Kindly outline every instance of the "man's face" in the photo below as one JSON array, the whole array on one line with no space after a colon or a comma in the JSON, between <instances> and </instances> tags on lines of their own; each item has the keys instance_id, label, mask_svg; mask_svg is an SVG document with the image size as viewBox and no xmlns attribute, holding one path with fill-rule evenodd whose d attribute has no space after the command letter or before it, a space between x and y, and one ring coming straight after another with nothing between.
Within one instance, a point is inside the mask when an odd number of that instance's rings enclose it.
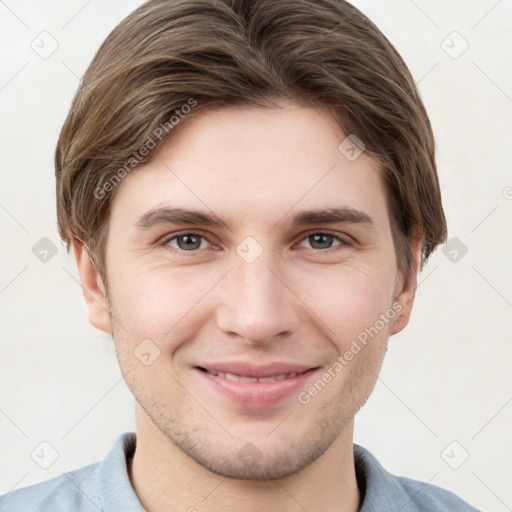
<instances>
[{"instance_id":1,"label":"man's face","mask_svg":"<svg viewBox=\"0 0 512 512\"><path fill-rule=\"evenodd\" d=\"M135 169L122 182L112 206L106 252L106 263L112 319L95 319L95 324L109 333L111 324L121 368L127 383L141 407L145 429L166 436L186 454L215 473L231 477L257 479L281 478L303 469L323 454L341 433L351 431L353 417L372 391L385 353L388 336L405 326L413 302L402 293L403 280L398 276L382 172L376 162L364 153L354 160L352 152L345 153L337 148L346 137L328 111L287 105L280 109L233 108L205 111L179 125L151 163ZM163 209L191 210L222 219L230 227L171 220L172 212ZM293 220L304 211L341 209L341 217L316 223L311 215L302 223ZM356 353L353 342L373 328ZM345 352L353 351L349 362Z\"/></svg>"}]
</instances>

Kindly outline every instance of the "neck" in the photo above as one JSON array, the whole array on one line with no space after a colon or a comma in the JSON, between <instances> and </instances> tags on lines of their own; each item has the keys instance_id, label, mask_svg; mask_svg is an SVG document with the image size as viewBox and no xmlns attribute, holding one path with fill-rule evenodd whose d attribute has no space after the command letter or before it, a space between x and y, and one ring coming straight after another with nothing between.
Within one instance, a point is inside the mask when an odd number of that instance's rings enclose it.
<instances>
[{"instance_id":1,"label":"neck","mask_svg":"<svg viewBox=\"0 0 512 512\"><path fill-rule=\"evenodd\" d=\"M262 508L282 512L358 512L360 504L360 496L355 473L353 454L353 421L348 425L330 446L327 451L302 471L283 479L267 481L240 480L224 477L213 473L186 455L158 430L147 416L139 414L137 422L137 439L135 455L129 462L129 476L136 493L144 508L149 512L185 511L190 512L221 512L235 505L238 512L261 512Z\"/></svg>"}]
</instances>

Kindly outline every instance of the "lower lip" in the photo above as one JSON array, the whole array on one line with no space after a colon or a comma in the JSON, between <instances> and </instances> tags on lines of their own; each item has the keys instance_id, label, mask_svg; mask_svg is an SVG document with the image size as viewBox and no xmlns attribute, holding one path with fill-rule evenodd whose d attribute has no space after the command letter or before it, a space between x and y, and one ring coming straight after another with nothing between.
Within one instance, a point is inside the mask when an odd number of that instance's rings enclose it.
<instances>
[{"instance_id":1,"label":"lower lip","mask_svg":"<svg viewBox=\"0 0 512 512\"><path fill-rule=\"evenodd\" d=\"M242 405L249 406L266 406L274 404L294 394L297 394L304 387L306 382L317 369L312 369L291 378L269 382L256 382L250 383L226 379L195 368L196 372L205 380L208 385L221 394Z\"/></svg>"}]
</instances>

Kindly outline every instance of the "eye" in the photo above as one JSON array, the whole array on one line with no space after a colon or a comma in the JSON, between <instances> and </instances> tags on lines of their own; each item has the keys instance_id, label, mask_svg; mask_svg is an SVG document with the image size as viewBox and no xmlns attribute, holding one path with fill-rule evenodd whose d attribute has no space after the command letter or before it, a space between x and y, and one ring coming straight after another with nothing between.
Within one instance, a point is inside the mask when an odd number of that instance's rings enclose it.
<instances>
[{"instance_id":1,"label":"eye","mask_svg":"<svg viewBox=\"0 0 512 512\"><path fill-rule=\"evenodd\" d=\"M159 245L171 247L179 252L197 252L197 250L207 248L207 244L212 244L205 236L199 233L193 232L183 232L166 237L159 242ZM352 244L343 237L327 232L311 232L300 240L307 241L312 245L311 249L317 251L326 252L325 250L333 247L342 246L349 246ZM339 243L333 246L334 240Z\"/></svg>"},{"instance_id":2,"label":"eye","mask_svg":"<svg viewBox=\"0 0 512 512\"><path fill-rule=\"evenodd\" d=\"M314 232L307 235L304 241L309 241L309 243L313 245L312 250L318 250L329 249L333 247L333 241L337 241L339 242L338 246L348 246L352 244L344 238L334 234L327 232Z\"/></svg>"},{"instance_id":3,"label":"eye","mask_svg":"<svg viewBox=\"0 0 512 512\"><path fill-rule=\"evenodd\" d=\"M188 232L176 234L170 237L165 238L161 243L163 245L170 246L184 252L193 252L197 249L205 248L202 243L202 241L210 242L202 235L198 233ZM171 244L176 241L176 246Z\"/></svg>"}]
</instances>

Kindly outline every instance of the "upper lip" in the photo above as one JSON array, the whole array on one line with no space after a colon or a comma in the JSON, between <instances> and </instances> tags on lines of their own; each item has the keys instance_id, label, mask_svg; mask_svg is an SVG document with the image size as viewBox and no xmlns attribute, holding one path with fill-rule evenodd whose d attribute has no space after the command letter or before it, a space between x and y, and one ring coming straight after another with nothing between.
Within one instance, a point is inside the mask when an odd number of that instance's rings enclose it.
<instances>
[{"instance_id":1,"label":"upper lip","mask_svg":"<svg viewBox=\"0 0 512 512\"><path fill-rule=\"evenodd\" d=\"M240 362L233 361L231 362L220 362L208 363L197 365L197 367L217 372L221 372L233 374L246 377L269 377L293 373L299 374L314 368L310 365L306 365L289 362L275 362L262 365L255 365L248 362L238 361Z\"/></svg>"}]
</instances>

